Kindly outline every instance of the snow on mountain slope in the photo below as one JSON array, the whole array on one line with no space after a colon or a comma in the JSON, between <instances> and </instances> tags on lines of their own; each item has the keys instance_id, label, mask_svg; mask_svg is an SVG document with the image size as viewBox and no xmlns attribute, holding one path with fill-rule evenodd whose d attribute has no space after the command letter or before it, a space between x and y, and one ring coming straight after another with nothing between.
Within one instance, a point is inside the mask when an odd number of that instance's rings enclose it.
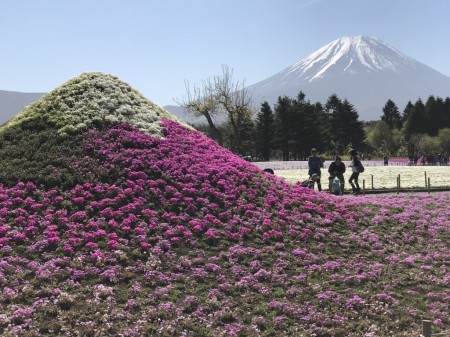
<instances>
[{"instance_id":1,"label":"snow on mountain slope","mask_svg":"<svg viewBox=\"0 0 450 337\"><path fill-rule=\"evenodd\" d=\"M359 37L345 37L334 41L320 49L303 60L290 67L288 73L300 73L299 77L312 80L324 77L328 71L334 66L342 65L341 70L344 72L355 73L363 69L368 72L373 71L381 71L385 70L392 71L396 71L403 68L406 64L414 67L414 60L390 47L387 46L377 39L358 36Z\"/></svg>"},{"instance_id":2,"label":"snow on mountain slope","mask_svg":"<svg viewBox=\"0 0 450 337\"><path fill-rule=\"evenodd\" d=\"M409 100L414 102L419 98L426 100L431 95L445 97L450 96L450 78L417 61L374 37L357 36L353 37L345 37L335 40L291 66L268 78L248 87L261 102L265 100L274 105L279 96L296 97L299 91L303 91L308 99L325 103L329 96L336 94L342 99L346 98L353 104L360 114L361 119L366 120L378 119L382 113L382 108L388 99L392 99L397 105L401 111Z\"/></svg>"}]
</instances>

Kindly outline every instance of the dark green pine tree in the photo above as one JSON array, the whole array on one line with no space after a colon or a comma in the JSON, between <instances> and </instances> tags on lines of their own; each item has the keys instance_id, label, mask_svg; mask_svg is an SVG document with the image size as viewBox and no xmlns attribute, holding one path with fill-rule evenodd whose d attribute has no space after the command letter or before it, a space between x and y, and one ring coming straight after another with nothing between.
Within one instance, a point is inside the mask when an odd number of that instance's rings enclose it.
<instances>
[{"instance_id":1,"label":"dark green pine tree","mask_svg":"<svg viewBox=\"0 0 450 337\"><path fill-rule=\"evenodd\" d=\"M301 92L297 95L297 99L293 101L294 117L294 122L295 127L293 140L295 145L295 151L298 158L307 158L310 154L311 148L316 148L322 153L329 149L329 136L328 119L321 104L320 103L312 104L308 101L305 101L305 95Z\"/></svg>"},{"instance_id":2,"label":"dark green pine tree","mask_svg":"<svg viewBox=\"0 0 450 337\"><path fill-rule=\"evenodd\" d=\"M404 128L405 132L405 138L410 139L412 135L417 134L423 134L427 132L427 119L425 113L425 107L421 99L417 100L412 109L408 114L407 120L406 120Z\"/></svg>"},{"instance_id":3,"label":"dark green pine tree","mask_svg":"<svg viewBox=\"0 0 450 337\"><path fill-rule=\"evenodd\" d=\"M334 150L338 153L344 153L345 149L350 146L356 150L361 151L364 145L365 133L363 128L363 124L359 119L359 115L351 103L346 98L343 103L336 95L331 95L326 104L326 110L329 115L330 121L330 133L331 139L334 145Z\"/></svg>"},{"instance_id":4,"label":"dark green pine tree","mask_svg":"<svg viewBox=\"0 0 450 337\"><path fill-rule=\"evenodd\" d=\"M343 112L342 115L345 121L344 124L346 127L346 133L345 141L347 145L351 144L353 148L362 151L364 145L365 133L363 127L363 123L359 119L359 115L357 111L351 103L346 99L345 99L342 105Z\"/></svg>"},{"instance_id":5,"label":"dark green pine tree","mask_svg":"<svg viewBox=\"0 0 450 337\"><path fill-rule=\"evenodd\" d=\"M401 126L401 119L402 119L398 108L395 103L391 100L389 99L383 108L383 114L381 118L388 126L391 130L396 128L400 128Z\"/></svg>"},{"instance_id":6,"label":"dark green pine tree","mask_svg":"<svg viewBox=\"0 0 450 337\"><path fill-rule=\"evenodd\" d=\"M275 141L279 150L281 150L283 162L289 160L290 149L289 144L292 137L293 125L292 110L292 99L286 96L282 97L280 95L274 109L275 113Z\"/></svg>"},{"instance_id":7,"label":"dark green pine tree","mask_svg":"<svg viewBox=\"0 0 450 337\"><path fill-rule=\"evenodd\" d=\"M408 101L408 102L405 107L403 111L402 118L402 125L404 125L412 111L413 111L414 107L414 106L411 101Z\"/></svg>"},{"instance_id":8,"label":"dark green pine tree","mask_svg":"<svg viewBox=\"0 0 450 337\"><path fill-rule=\"evenodd\" d=\"M253 119L252 119L250 115L244 115L241 121L239 129L240 145L238 149L238 154L245 156L249 155L253 157L255 154L256 149L255 146L255 123Z\"/></svg>"},{"instance_id":9,"label":"dark green pine tree","mask_svg":"<svg viewBox=\"0 0 450 337\"><path fill-rule=\"evenodd\" d=\"M449 97L445 97L447 98L444 101L444 115L443 128L450 128L450 99Z\"/></svg>"},{"instance_id":10,"label":"dark green pine tree","mask_svg":"<svg viewBox=\"0 0 450 337\"><path fill-rule=\"evenodd\" d=\"M425 116L428 121L427 126L427 133L431 136L435 136L438 134L439 130L446 127L446 121L447 119L445 105L443 99L439 97L430 96L425 104Z\"/></svg>"},{"instance_id":11,"label":"dark green pine tree","mask_svg":"<svg viewBox=\"0 0 450 337\"><path fill-rule=\"evenodd\" d=\"M309 141L311 137L311 127L308 120L307 114L307 110L308 104L305 100L305 96L303 92L300 92L297 96L297 98L292 101L292 138L290 141L292 144L292 149L295 154L296 159L304 159L310 152L310 145L308 145ZM307 149L309 146L309 152Z\"/></svg>"},{"instance_id":12,"label":"dark green pine tree","mask_svg":"<svg viewBox=\"0 0 450 337\"><path fill-rule=\"evenodd\" d=\"M261 156L264 161L270 161L270 153L273 145L274 137L274 117L273 112L268 102L266 101L261 104L260 112L257 115L255 125L256 123L256 133L255 138L257 151Z\"/></svg>"},{"instance_id":13,"label":"dark green pine tree","mask_svg":"<svg viewBox=\"0 0 450 337\"><path fill-rule=\"evenodd\" d=\"M322 152L329 151L333 149L332 144L330 139L331 129L329 116L326 112L324 107L320 102L316 102L313 106L313 118L315 118L317 123L317 133L321 139L317 142L317 146L322 149Z\"/></svg>"},{"instance_id":14,"label":"dark green pine tree","mask_svg":"<svg viewBox=\"0 0 450 337\"><path fill-rule=\"evenodd\" d=\"M342 113L343 109L342 106L342 102L336 94L329 97L325 105L325 110L328 116L330 123L330 138L333 145L333 151L337 154L342 154L348 144L346 141L347 128L345 124L345 120Z\"/></svg>"}]
</instances>

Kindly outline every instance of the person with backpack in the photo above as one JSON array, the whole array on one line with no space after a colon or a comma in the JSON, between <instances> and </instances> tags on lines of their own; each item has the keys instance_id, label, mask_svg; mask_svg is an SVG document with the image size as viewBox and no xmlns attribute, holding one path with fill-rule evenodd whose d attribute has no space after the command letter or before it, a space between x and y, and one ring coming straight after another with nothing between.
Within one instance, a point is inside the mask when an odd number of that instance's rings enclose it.
<instances>
[{"instance_id":1,"label":"person with backpack","mask_svg":"<svg viewBox=\"0 0 450 337\"><path fill-rule=\"evenodd\" d=\"M356 150L353 149L349 152L350 156L351 162L349 166L352 168L352 174L349 179L349 182L352 187L352 191L354 194L358 194L361 190L359 186L358 180L359 176L360 173L364 172L364 168L358 156L358 154Z\"/></svg>"},{"instance_id":2,"label":"person with backpack","mask_svg":"<svg viewBox=\"0 0 450 337\"><path fill-rule=\"evenodd\" d=\"M343 195L343 186L340 181L336 176L332 181L331 184L331 190L330 192L335 195Z\"/></svg>"}]
</instances>

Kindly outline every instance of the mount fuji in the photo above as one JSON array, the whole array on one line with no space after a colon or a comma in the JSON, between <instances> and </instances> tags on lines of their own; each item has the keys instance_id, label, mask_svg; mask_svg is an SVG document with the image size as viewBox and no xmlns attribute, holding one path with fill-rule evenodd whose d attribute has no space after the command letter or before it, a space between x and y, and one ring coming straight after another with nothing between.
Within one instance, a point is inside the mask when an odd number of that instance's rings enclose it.
<instances>
[{"instance_id":1,"label":"mount fuji","mask_svg":"<svg viewBox=\"0 0 450 337\"><path fill-rule=\"evenodd\" d=\"M266 101L273 105L281 95L295 98L301 90L309 101L325 103L330 95L335 94L342 100L346 98L357 109L361 120L378 120L382 114L382 110L388 99L393 100L401 112L408 101L415 102L420 98L425 102L430 95L438 96L443 98L450 96L450 78L404 54L375 37L355 36L336 39L300 61L270 77L247 87L252 92L257 103Z\"/></svg>"}]
</instances>

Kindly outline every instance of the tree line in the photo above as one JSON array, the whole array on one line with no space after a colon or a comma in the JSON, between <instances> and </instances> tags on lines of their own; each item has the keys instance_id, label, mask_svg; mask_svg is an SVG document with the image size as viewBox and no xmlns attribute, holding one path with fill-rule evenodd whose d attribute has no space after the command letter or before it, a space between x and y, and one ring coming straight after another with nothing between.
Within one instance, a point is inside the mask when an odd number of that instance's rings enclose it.
<instances>
[{"instance_id":1,"label":"tree line","mask_svg":"<svg viewBox=\"0 0 450 337\"><path fill-rule=\"evenodd\" d=\"M346 149L353 148L361 149L364 145L364 133L363 124L359 119L358 113L350 102L346 99L342 100L336 95L330 96L325 105L318 102L314 103L307 101L303 92L299 92L296 98L280 97L272 109L267 102L263 102L260 110L256 116L254 128L255 136L254 149L262 161L266 161L274 157L284 160L304 160L309 156L312 147L318 148L321 153L327 152L333 155L344 153Z\"/></svg>"},{"instance_id":2,"label":"tree line","mask_svg":"<svg viewBox=\"0 0 450 337\"><path fill-rule=\"evenodd\" d=\"M387 154L399 156L409 156L431 154L446 154L450 153L450 97L444 99L430 95L424 104L421 99L417 99L415 103L409 101L406 105L402 113L397 106L392 100L388 100L382 110L382 115L379 121L370 122L366 124L366 143L375 155Z\"/></svg>"},{"instance_id":3,"label":"tree line","mask_svg":"<svg viewBox=\"0 0 450 337\"><path fill-rule=\"evenodd\" d=\"M336 94L331 95L324 104L320 102L311 103L301 90L296 97L280 96L272 107L266 100L257 110L252 107L253 97L245 87L244 82L234 82L232 69L222 65L222 74L204 81L202 86L190 88L186 83L186 96L177 102L185 109L196 116L204 116L207 123L193 126L204 132L223 146L242 156L264 161L275 160L303 160L309 156L311 148L318 148L321 153L331 157L345 154L352 148L372 156L406 156L416 152L450 152L450 98L443 99L438 97L430 96L424 104L419 98L415 103L408 102L402 113L394 102L389 99L381 111L380 121L360 122L358 112L348 100L339 98Z\"/></svg>"}]
</instances>

